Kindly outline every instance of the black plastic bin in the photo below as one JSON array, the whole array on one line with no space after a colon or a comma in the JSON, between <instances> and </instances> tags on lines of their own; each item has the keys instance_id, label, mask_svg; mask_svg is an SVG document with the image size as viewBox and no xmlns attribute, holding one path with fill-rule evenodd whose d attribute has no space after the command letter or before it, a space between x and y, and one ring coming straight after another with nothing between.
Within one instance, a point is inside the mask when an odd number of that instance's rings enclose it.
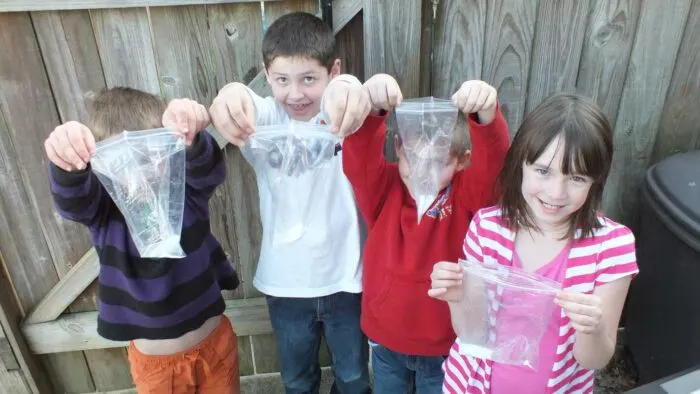
<instances>
[{"instance_id":1,"label":"black plastic bin","mask_svg":"<svg viewBox=\"0 0 700 394\"><path fill-rule=\"evenodd\" d=\"M632 283L626 304L625 319L627 345L639 372L639 383L644 384L700 364L700 151L692 151L667 158L648 170L643 184L639 214L635 233L638 263L641 272Z\"/></svg>"}]
</instances>

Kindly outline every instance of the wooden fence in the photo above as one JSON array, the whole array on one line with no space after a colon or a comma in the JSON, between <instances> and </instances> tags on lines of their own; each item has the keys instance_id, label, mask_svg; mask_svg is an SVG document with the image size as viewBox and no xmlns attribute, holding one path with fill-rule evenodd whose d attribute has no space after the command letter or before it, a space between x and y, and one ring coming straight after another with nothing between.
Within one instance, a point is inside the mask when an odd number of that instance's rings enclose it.
<instances>
[{"instance_id":1,"label":"wooden fence","mask_svg":"<svg viewBox=\"0 0 700 394\"><path fill-rule=\"evenodd\" d=\"M84 118L86 93L107 86L128 85L168 97L191 97L208 106L220 87L233 80L243 81L262 93L268 91L261 73L260 48L264 27L286 12L298 9L320 14L318 0L239 2L208 0L95 1L0 0L0 209L0 323L0 392L102 392L132 387L123 344L101 340L95 333L95 263L86 230L58 217L53 208L48 189L43 141L57 123ZM695 107L700 100L700 0L334 0L332 13L344 70L362 78L381 71L397 76L406 97L427 96L449 97L465 79L481 78L496 86L513 134L524 115L549 94L557 91L578 92L595 98L614 123L616 149L613 169L605 196L605 212L629 225L634 221L639 183L646 167L673 153L700 147L700 112ZM225 147L229 177L211 201L212 227L243 279L240 289L227 293L227 314L243 336L239 342L242 376L278 371L275 348L261 295L251 286L261 238L254 175L235 148Z\"/></svg>"}]
</instances>

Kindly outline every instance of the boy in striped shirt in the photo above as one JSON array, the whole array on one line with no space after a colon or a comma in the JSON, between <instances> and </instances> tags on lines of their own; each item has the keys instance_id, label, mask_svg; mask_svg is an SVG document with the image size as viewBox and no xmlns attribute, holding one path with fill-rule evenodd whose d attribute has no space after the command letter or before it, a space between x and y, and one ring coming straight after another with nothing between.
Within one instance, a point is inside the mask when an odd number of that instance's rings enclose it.
<instances>
[{"instance_id":1,"label":"boy in striped shirt","mask_svg":"<svg viewBox=\"0 0 700 394\"><path fill-rule=\"evenodd\" d=\"M209 122L208 113L204 107L191 100L174 100L167 106L161 98L135 89L117 87L97 93L88 112L86 125L76 122L68 122L57 127L46 140L45 147L48 158L51 189L57 211L64 218L84 224L89 230L100 261L99 283L98 332L104 338L117 341L130 341L128 353L134 383L139 392L158 393L174 392L240 393L236 336L228 319L223 314L225 306L220 290L233 290L239 285L238 278L221 246L210 231L208 202L214 191L225 179L225 162L218 145L208 132L200 132ZM162 127L164 123L184 134L187 146L185 177L185 198L180 245L186 254L184 258L141 258L126 225L125 218L91 169L90 162L96 142L128 130L142 130ZM190 119L189 124L177 124L179 119Z\"/></svg>"}]
</instances>

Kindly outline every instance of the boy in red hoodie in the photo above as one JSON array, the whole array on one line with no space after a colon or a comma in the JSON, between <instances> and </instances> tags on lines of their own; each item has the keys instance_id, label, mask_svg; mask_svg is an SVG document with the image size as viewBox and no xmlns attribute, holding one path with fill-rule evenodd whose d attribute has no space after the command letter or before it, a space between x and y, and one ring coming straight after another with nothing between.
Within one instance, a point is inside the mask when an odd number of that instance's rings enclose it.
<instances>
[{"instance_id":1,"label":"boy in red hoodie","mask_svg":"<svg viewBox=\"0 0 700 394\"><path fill-rule=\"evenodd\" d=\"M465 81L451 100L467 117L468 130L456 129L450 150L450 158L441 175L441 192L418 223L416 205L409 188L409 167L398 135L394 141L399 163L388 163L383 156L387 113L402 101L401 90L393 77L379 73L368 80L363 85L371 100L372 112L358 131L345 138L343 145L343 167L369 230L363 253L363 289L361 326L370 341L375 394L416 393L440 393L444 376L442 364L455 338L447 305L428 296L432 266L438 261L456 261L463 256L462 243L472 217L476 211L494 202L494 184L509 145L508 127L498 107L496 89L482 81Z\"/></svg>"}]
</instances>

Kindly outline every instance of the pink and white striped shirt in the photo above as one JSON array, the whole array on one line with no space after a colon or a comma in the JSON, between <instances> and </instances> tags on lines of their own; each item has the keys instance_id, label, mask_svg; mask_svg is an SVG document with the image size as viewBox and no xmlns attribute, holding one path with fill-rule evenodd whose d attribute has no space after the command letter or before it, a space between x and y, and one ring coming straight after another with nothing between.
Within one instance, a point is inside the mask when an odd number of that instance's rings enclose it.
<instances>
[{"instance_id":1,"label":"pink and white striped shirt","mask_svg":"<svg viewBox=\"0 0 700 394\"><path fill-rule=\"evenodd\" d=\"M602 227L594 231L594 236L583 238L576 234L569 253L564 282L562 286L566 290L591 294L595 287L637 273L638 269L636 261L634 236L628 228L600 215L599 219ZM501 218L501 211L499 207L491 207L480 210L473 218L466 236L463 247L466 258L473 261L488 264L496 263L511 266L515 245L515 232L508 228ZM581 393L592 393L594 384L594 371L580 366L575 360L573 351L575 339L575 331L570 324L568 317L562 312L560 316L558 344L554 363L551 367L551 373L544 393L568 394ZM492 362L460 354L459 339L453 345L443 367L445 374L442 393L457 394L476 393L490 394L490 385Z\"/></svg>"}]
</instances>

